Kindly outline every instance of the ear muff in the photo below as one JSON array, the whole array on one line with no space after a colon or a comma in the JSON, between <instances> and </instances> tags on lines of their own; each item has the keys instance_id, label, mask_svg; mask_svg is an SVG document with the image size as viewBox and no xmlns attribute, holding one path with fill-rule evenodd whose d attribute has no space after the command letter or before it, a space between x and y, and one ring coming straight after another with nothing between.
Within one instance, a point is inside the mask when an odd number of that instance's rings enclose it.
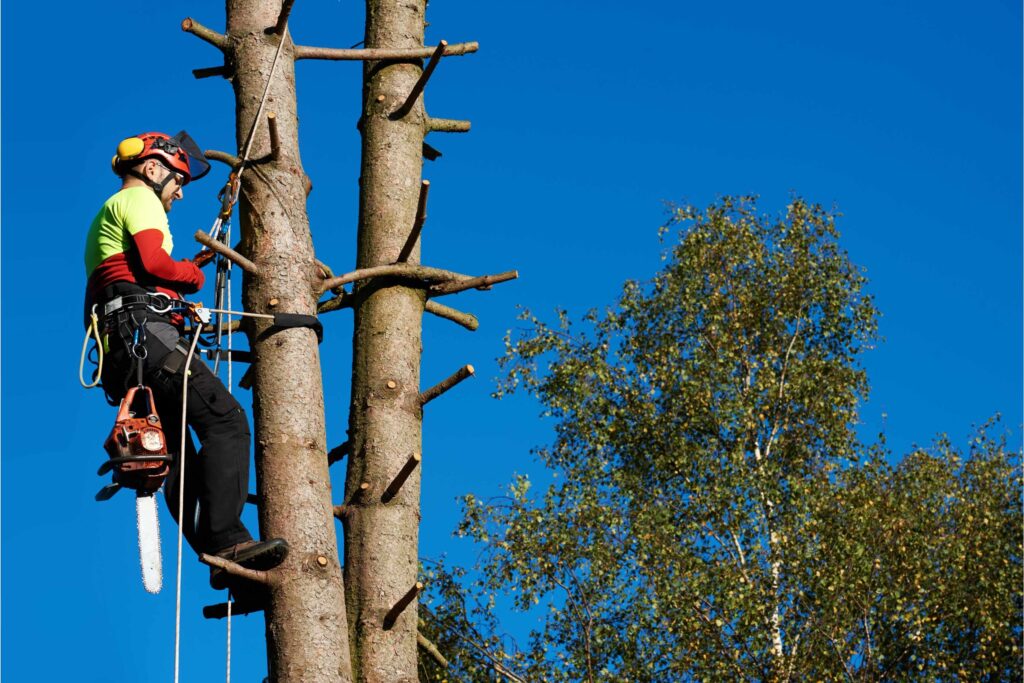
<instances>
[{"instance_id":1,"label":"ear muff","mask_svg":"<svg viewBox=\"0 0 1024 683\"><path fill-rule=\"evenodd\" d=\"M116 174L120 175L118 169L118 165L122 162L133 159L142 153L145 147L144 141L138 137L131 137L123 140L118 144L115 156L112 159L112 168Z\"/></svg>"}]
</instances>

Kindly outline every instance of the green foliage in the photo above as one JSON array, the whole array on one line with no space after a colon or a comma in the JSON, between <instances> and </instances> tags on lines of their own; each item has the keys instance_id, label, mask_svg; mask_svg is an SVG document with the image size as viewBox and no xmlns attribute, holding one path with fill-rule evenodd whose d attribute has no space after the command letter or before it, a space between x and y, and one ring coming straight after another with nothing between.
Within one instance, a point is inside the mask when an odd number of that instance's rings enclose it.
<instances>
[{"instance_id":1,"label":"green foliage","mask_svg":"<svg viewBox=\"0 0 1024 683\"><path fill-rule=\"evenodd\" d=\"M505 679L557 681L786 680L1002 680L1020 672L1021 534L1019 458L982 430L965 456L945 440L890 467L882 445L864 450L852 429L869 384L858 357L875 340L877 315L862 275L839 247L834 214L796 198L775 220L757 213L754 198L724 199L707 209L675 208L664 233L678 229L678 240L665 253L666 265L649 284L628 282L616 307L586 315L581 329L562 311L553 326L525 312L529 330L508 338L500 396L522 389L537 398L555 422L555 442L536 453L557 478L537 494L524 476L513 482L505 499L484 501L468 495L459 533L483 544L478 580L471 583L443 568L426 627L451 648L450 680L495 680L494 657L500 657ZM520 648L500 639L492 610L496 594L510 595L517 610L543 610L542 624ZM466 633L481 647L466 649Z\"/></svg>"}]
</instances>

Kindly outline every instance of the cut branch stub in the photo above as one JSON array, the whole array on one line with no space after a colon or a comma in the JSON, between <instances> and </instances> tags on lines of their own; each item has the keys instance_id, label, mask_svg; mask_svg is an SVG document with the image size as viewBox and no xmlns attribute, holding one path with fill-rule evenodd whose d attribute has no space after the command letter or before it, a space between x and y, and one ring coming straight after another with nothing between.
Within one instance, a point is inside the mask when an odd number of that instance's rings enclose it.
<instances>
[{"instance_id":1,"label":"cut branch stub","mask_svg":"<svg viewBox=\"0 0 1024 683\"><path fill-rule=\"evenodd\" d=\"M416 217L414 221L412 229L400 253L396 262L401 263L407 261L419 237L427 216L426 210L430 184L430 180L422 180L417 207Z\"/></svg>"},{"instance_id":2,"label":"cut branch stub","mask_svg":"<svg viewBox=\"0 0 1024 683\"><path fill-rule=\"evenodd\" d=\"M319 268L321 272L321 276L325 279L329 278L334 277L333 271L327 264L322 261L318 259L314 259L315 265Z\"/></svg>"},{"instance_id":3,"label":"cut branch stub","mask_svg":"<svg viewBox=\"0 0 1024 683\"><path fill-rule=\"evenodd\" d=\"M432 146L425 142L422 142L422 153L423 157L430 161L433 161L442 156L441 152Z\"/></svg>"},{"instance_id":4,"label":"cut branch stub","mask_svg":"<svg viewBox=\"0 0 1024 683\"><path fill-rule=\"evenodd\" d=\"M280 140L276 115L274 112L267 112L267 119L271 148L271 153L270 157L272 161L277 162L280 158Z\"/></svg>"},{"instance_id":5,"label":"cut branch stub","mask_svg":"<svg viewBox=\"0 0 1024 683\"><path fill-rule=\"evenodd\" d=\"M449 320L458 324L471 331L477 330L479 326L479 322L475 316L441 304L435 301L428 299L425 304L425 311L442 318Z\"/></svg>"},{"instance_id":6,"label":"cut branch stub","mask_svg":"<svg viewBox=\"0 0 1024 683\"><path fill-rule=\"evenodd\" d=\"M233 600L231 604L231 613L234 617L253 613L263 611L265 607L265 601L258 600L254 601ZM213 605L205 606L202 611L204 617L208 619L221 619L227 617L228 613L228 603L219 603Z\"/></svg>"},{"instance_id":7,"label":"cut branch stub","mask_svg":"<svg viewBox=\"0 0 1024 683\"><path fill-rule=\"evenodd\" d=\"M236 350L229 351L225 349L199 349L196 351L200 353L208 360L230 360L231 362L252 363L252 355L250 351Z\"/></svg>"},{"instance_id":8,"label":"cut branch stub","mask_svg":"<svg viewBox=\"0 0 1024 683\"><path fill-rule=\"evenodd\" d=\"M212 238L204 232L200 230L195 233L194 239L213 251L222 255L250 274L259 275L259 270L255 264L237 252L226 245Z\"/></svg>"},{"instance_id":9,"label":"cut branch stub","mask_svg":"<svg viewBox=\"0 0 1024 683\"><path fill-rule=\"evenodd\" d=\"M194 69L191 71L196 80L219 76L226 78L230 77L233 72L231 68L225 65L220 66Z\"/></svg>"},{"instance_id":10,"label":"cut branch stub","mask_svg":"<svg viewBox=\"0 0 1024 683\"><path fill-rule=\"evenodd\" d=\"M306 59L316 59L338 61L404 60L428 58L436 52L437 48L432 46L427 46L420 48L377 48L345 49L327 48L296 45L294 51L295 60ZM459 56L475 52L480 48L477 41L463 43L449 44L444 48L443 56Z\"/></svg>"},{"instance_id":11,"label":"cut branch stub","mask_svg":"<svg viewBox=\"0 0 1024 683\"><path fill-rule=\"evenodd\" d=\"M328 452L328 464L330 465L339 461L349 454L351 449L351 445L350 441L346 441Z\"/></svg>"},{"instance_id":12,"label":"cut branch stub","mask_svg":"<svg viewBox=\"0 0 1024 683\"><path fill-rule=\"evenodd\" d=\"M289 15L295 0L283 0L282 7L275 26L272 28L272 32L282 36L288 21Z\"/></svg>"},{"instance_id":13,"label":"cut branch stub","mask_svg":"<svg viewBox=\"0 0 1024 683\"><path fill-rule=\"evenodd\" d=\"M227 36L206 27L190 18L185 18L181 24L182 30L190 33L221 50L223 52L227 51L229 45L229 41Z\"/></svg>"},{"instance_id":14,"label":"cut branch stub","mask_svg":"<svg viewBox=\"0 0 1024 683\"><path fill-rule=\"evenodd\" d=\"M345 308L351 308L354 303L354 297L350 294L342 290L337 296L319 303L317 307L317 313L319 314L339 310Z\"/></svg>"},{"instance_id":15,"label":"cut branch stub","mask_svg":"<svg viewBox=\"0 0 1024 683\"><path fill-rule=\"evenodd\" d=\"M420 398L421 405L425 405L475 373L473 365L467 364L441 382L421 393Z\"/></svg>"},{"instance_id":16,"label":"cut branch stub","mask_svg":"<svg viewBox=\"0 0 1024 683\"><path fill-rule=\"evenodd\" d=\"M276 574L272 571L263 571L248 569L232 561L213 555L202 553L199 557L199 561L209 566L221 569L229 574L243 578L264 585L273 585Z\"/></svg>"},{"instance_id":17,"label":"cut branch stub","mask_svg":"<svg viewBox=\"0 0 1024 683\"><path fill-rule=\"evenodd\" d=\"M469 132L471 128L471 122L467 120L461 120L437 118L427 118L426 127L429 132L462 133Z\"/></svg>"},{"instance_id":18,"label":"cut branch stub","mask_svg":"<svg viewBox=\"0 0 1024 683\"><path fill-rule=\"evenodd\" d=\"M241 163L241 159L234 155L223 151L210 149L203 152L204 155L207 159L223 163L235 170Z\"/></svg>"},{"instance_id":19,"label":"cut branch stub","mask_svg":"<svg viewBox=\"0 0 1024 683\"><path fill-rule=\"evenodd\" d=\"M333 516L339 520L343 520L347 517L349 510L349 506L345 505L334 505L333 508Z\"/></svg>"},{"instance_id":20,"label":"cut branch stub","mask_svg":"<svg viewBox=\"0 0 1024 683\"><path fill-rule=\"evenodd\" d=\"M430 296L439 296L456 293L469 289L489 289L492 285L518 278L518 271L509 271L499 274L482 276L460 280L454 280L446 282L442 282L431 286L429 290Z\"/></svg>"},{"instance_id":21,"label":"cut branch stub","mask_svg":"<svg viewBox=\"0 0 1024 683\"><path fill-rule=\"evenodd\" d=\"M237 334L245 331L243 328L245 323L244 320L234 320L225 323L221 330L222 333L227 334ZM189 326L185 330L186 334L190 334L194 332L194 328ZM248 351L250 360L245 362L251 362L251 352ZM238 351L234 351L231 353L236 354L241 353ZM225 354L222 358L226 358L226 351Z\"/></svg>"},{"instance_id":22,"label":"cut branch stub","mask_svg":"<svg viewBox=\"0 0 1024 683\"><path fill-rule=\"evenodd\" d=\"M441 40L429 60L402 106L400 107L391 114L390 118L394 120L404 118L412 109L429 80L448 44L446 40Z\"/></svg>"},{"instance_id":23,"label":"cut branch stub","mask_svg":"<svg viewBox=\"0 0 1024 683\"><path fill-rule=\"evenodd\" d=\"M363 499L366 493L370 488L370 484L367 482L362 482L359 486L353 493L345 505L350 506Z\"/></svg>"},{"instance_id":24,"label":"cut branch stub","mask_svg":"<svg viewBox=\"0 0 1024 683\"><path fill-rule=\"evenodd\" d=\"M387 503L395 497L414 469L418 466L421 461L422 456L418 453L413 453L402 468L389 485L381 497L382 502Z\"/></svg>"},{"instance_id":25,"label":"cut branch stub","mask_svg":"<svg viewBox=\"0 0 1024 683\"><path fill-rule=\"evenodd\" d=\"M423 587L423 583L417 582L409 589L389 611L385 617L383 624L385 630L390 630L394 625L400 615L416 597Z\"/></svg>"}]
</instances>

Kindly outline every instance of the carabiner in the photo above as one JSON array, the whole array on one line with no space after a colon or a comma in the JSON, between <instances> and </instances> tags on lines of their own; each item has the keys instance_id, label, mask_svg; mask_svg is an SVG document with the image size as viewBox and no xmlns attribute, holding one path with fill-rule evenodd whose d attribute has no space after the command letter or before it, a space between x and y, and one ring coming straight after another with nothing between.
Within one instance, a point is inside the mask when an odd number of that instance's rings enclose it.
<instances>
[{"instance_id":1,"label":"carabiner","mask_svg":"<svg viewBox=\"0 0 1024 683\"><path fill-rule=\"evenodd\" d=\"M132 343L130 349L133 356L140 360L144 360L148 354L148 350L145 346L146 335L145 330L145 322L135 328L133 335Z\"/></svg>"},{"instance_id":2,"label":"carabiner","mask_svg":"<svg viewBox=\"0 0 1024 683\"><path fill-rule=\"evenodd\" d=\"M233 172L229 177L225 185L221 190L218 196L221 202L221 207L220 218L225 221L230 219L234 205L237 201L238 195L239 179Z\"/></svg>"},{"instance_id":3,"label":"carabiner","mask_svg":"<svg viewBox=\"0 0 1024 683\"><path fill-rule=\"evenodd\" d=\"M148 307L150 311L158 314L162 314L170 312L173 309L174 305L173 301L170 296L162 292L156 292L150 295L150 303ZM158 308L156 304L153 303L153 299L158 297L161 297L166 300L166 304L162 308Z\"/></svg>"}]
</instances>

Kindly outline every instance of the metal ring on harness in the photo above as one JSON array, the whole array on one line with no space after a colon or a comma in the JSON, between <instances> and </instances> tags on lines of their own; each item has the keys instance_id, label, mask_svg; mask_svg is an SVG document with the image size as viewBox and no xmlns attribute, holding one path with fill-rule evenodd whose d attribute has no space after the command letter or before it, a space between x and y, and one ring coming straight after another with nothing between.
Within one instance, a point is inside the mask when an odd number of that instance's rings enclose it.
<instances>
[{"instance_id":1,"label":"metal ring on harness","mask_svg":"<svg viewBox=\"0 0 1024 683\"><path fill-rule=\"evenodd\" d=\"M151 302L148 306L149 310L158 314L163 314L171 311L174 307L175 300L165 293L161 292L157 292L150 295ZM164 299L165 303L162 308L158 308L153 299Z\"/></svg>"}]
</instances>

